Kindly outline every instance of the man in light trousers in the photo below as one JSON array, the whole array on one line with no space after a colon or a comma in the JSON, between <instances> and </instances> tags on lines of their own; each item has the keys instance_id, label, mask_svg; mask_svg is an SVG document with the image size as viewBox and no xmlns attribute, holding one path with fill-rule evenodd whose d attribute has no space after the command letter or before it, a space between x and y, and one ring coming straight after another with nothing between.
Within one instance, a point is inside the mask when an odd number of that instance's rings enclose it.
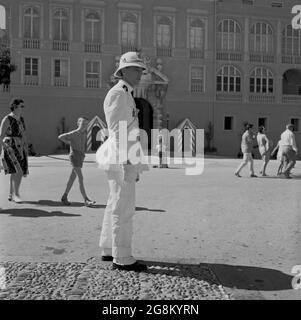
<instances>
[{"instance_id":1,"label":"man in light trousers","mask_svg":"<svg viewBox=\"0 0 301 320\"><path fill-rule=\"evenodd\" d=\"M147 266L136 261L132 254L133 217L135 213L135 185L139 178L139 174L144 170L148 170L140 163L136 164L132 163L130 157L124 160L117 157L117 163L114 163L114 159L104 166L107 176L110 190L110 194L104 216L100 240L101 253L103 261L113 261L113 269L138 272L147 270ZM128 138L127 133L139 129L138 118L138 113L133 96L133 88L139 83L143 70L147 69L137 52L127 52L121 56L118 69L115 71L114 76L120 79L118 83L110 89L104 101L104 110L109 133L109 139L98 149L96 158L103 147L115 152L120 155L119 150L126 151L128 156L129 149L135 144L131 141L127 141L126 148L123 144L124 137ZM121 131L121 124L125 124L126 134ZM102 158L97 160L101 167Z\"/></svg>"},{"instance_id":2,"label":"man in light trousers","mask_svg":"<svg viewBox=\"0 0 301 320\"><path fill-rule=\"evenodd\" d=\"M298 149L297 148L295 137L293 130L294 126L292 124L288 124L286 125L286 129L281 135L282 156L286 159L286 165L284 169L283 174L285 178L289 179L291 178L290 174L293 167L295 166L296 162Z\"/></svg>"},{"instance_id":3,"label":"man in light trousers","mask_svg":"<svg viewBox=\"0 0 301 320\"><path fill-rule=\"evenodd\" d=\"M254 173L254 163L253 159L252 154L253 145L255 138L254 134L252 130L253 126L252 124L247 124L246 126L246 130L242 137L241 145L241 149L243 154L243 160L235 172L236 177L241 177L240 172L247 164L249 162L250 177L257 177Z\"/></svg>"}]
</instances>

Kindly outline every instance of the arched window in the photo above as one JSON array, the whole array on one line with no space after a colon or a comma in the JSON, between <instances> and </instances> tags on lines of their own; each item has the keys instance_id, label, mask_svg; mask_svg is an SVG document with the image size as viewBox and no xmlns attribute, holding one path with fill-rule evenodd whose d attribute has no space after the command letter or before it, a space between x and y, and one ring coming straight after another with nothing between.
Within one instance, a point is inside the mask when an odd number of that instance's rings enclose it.
<instances>
[{"instance_id":1,"label":"arched window","mask_svg":"<svg viewBox=\"0 0 301 320\"><path fill-rule=\"evenodd\" d=\"M189 31L189 47L192 49L204 50L205 34L205 28L204 23L202 20L198 19L195 19L190 22Z\"/></svg>"},{"instance_id":2,"label":"arched window","mask_svg":"<svg viewBox=\"0 0 301 320\"><path fill-rule=\"evenodd\" d=\"M63 8L59 8L54 11L53 16L53 39L56 40L65 40L65 41L69 39L69 16L67 10Z\"/></svg>"},{"instance_id":3,"label":"arched window","mask_svg":"<svg viewBox=\"0 0 301 320\"><path fill-rule=\"evenodd\" d=\"M241 90L241 75L238 69L234 66L230 65L226 65L219 69L218 73L217 74L217 91L220 92L240 92Z\"/></svg>"},{"instance_id":4,"label":"arched window","mask_svg":"<svg viewBox=\"0 0 301 320\"><path fill-rule=\"evenodd\" d=\"M273 93L273 85L274 81L273 80L273 76L272 72L268 69L263 67L257 67L251 72L250 79L250 92L253 93L260 93L269 94Z\"/></svg>"},{"instance_id":5,"label":"arched window","mask_svg":"<svg viewBox=\"0 0 301 320\"><path fill-rule=\"evenodd\" d=\"M251 27L250 34L250 52L271 53L273 50L273 31L271 26L267 23L261 22L257 22Z\"/></svg>"},{"instance_id":6,"label":"arched window","mask_svg":"<svg viewBox=\"0 0 301 320\"><path fill-rule=\"evenodd\" d=\"M165 16L162 16L158 18L157 23L157 46L160 48L171 48L172 46L172 22L170 18Z\"/></svg>"},{"instance_id":7,"label":"arched window","mask_svg":"<svg viewBox=\"0 0 301 320\"><path fill-rule=\"evenodd\" d=\"M287 25L285 29L283 30L282 35L282 54L285 55L301 56L301 30L299 29L294 29L293 30L292 25Z\"/></svg>"},{"instance_id":8,"label":"arched window","mask_svg":"<svg viewBox=\"0 0 301 320\"><path fill-rule=\"evenodd\" d=\"M38 8L36 7L29 7L24 10L24 18L23 37L26 38L35 39L39 39L40 37L40 13Z\"/></svg>"},{"instance_id":9,"label":"arched window","mask_svg":"<svg viewBox=\"0 0 301 320\"><path fill-rule=\"evenodd\" d=\"M122 16L122 24L121 37L121 41L122 45L127 46L137 46L138 38L138 18L136 14L132 13L123 13Z\"/></svg>"},{"instance_id":10,"label":"arched window","mask_svg":"<svg viewBox=\"0 0 301 320\"><path fill-rule=\"evenodd\" d=\"M217 49L219 50L236 51L240 51L241 49L241 28L237 22L231 19L223 19L218 25L218 29L217 27L218 32L217 37Z\"/></svg>"},{"instance_id":11,"label":"arched window","mask_svg":"<svg viewBox=\"0 0 301 320\"><path fill-rule=\"evenodd\" d=\"M85 16L85 41L88 42L96 42L100 43L101 41L101 19L99 13L95 11L89 11Z\"/></svg>"}]
</instances>

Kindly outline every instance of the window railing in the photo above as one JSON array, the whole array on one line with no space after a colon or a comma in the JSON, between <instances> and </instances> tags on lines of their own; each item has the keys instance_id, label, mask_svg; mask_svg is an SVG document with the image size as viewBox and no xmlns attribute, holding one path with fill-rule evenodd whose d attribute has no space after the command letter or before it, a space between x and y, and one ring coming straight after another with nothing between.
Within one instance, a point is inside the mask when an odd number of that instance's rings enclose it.
<instances>
[{"instance_id":1,"label":"window railing","mask_svg":"<svg viewBox=\"0 0 301 320\"><path fill-rule=\"evenodd\" d=\"M53 50L62 51L69 51L69 41L59 40L53 40Z\"/></svg>"},{"instance_id":2,"label":"window railing","mask_svg":"<svg viewBox=\"0 0 301 320\"><path fill-rule=\"evenodd\" d=\"M97 53L101 53L101 43L85 42L84 48L85 52Z\"/></svg>"},{"instance_id":3,"label":"window railing","mask_svg":"<svg viewBox=\"0 0 301 320\"><path fill-rule=\"evenodd\" d=\"M301 95L283 95L282 98L282 103L283 103L300 104L301 102Z\"/></svg>"},{"instance_id":4,"label":"window railing","mask_svg":"<svg viewBox=\"0 0 301 320\"><path fill-rule=\"evenodd\" d=\"M157 46L156 51L157 56L162 57L171 57L172 55L172 48L158 47Z\"/></svg>"},{"instance_id":5,"label":"window railing","mask_svg":"<svg viewBox=\"0 0 301 320\"><path fill-rule=\"evenodd\" d=\"M249 56L249 60L250 62L254 62L261 63L259 62L268 63L274 63L274 55L265 54L257 53L251 53Z\"/></svg>"},{"instance_id":6,"label":"window railing","mask_svg":"<svg viewBox=\"0 0 301 320\"><path fill-rule=\"evenodd\" d=\"M241 52L232 52L222 51L218 51L216 54L216 59L219 60L236 61L242 61L242 58L243 56Z\"/></svg>"},{"instance_id":7,"label":"window railing","mask_svg":"<svg viewBox=\"0 0 301 320\"><path fill-rule=\"evenodd\" d=\"M220 101L238 101L238 102L242 101L242 95L241 93L237 93L217 92L216 95L216 99Z\"/></svg>"},{"instance_id":8,"label":"window railing","mask_svg":"<svg viewBox=\"0 0 301 320\"><path fill-rule=\"evenodd\" d=\"M67 87L68 85L68 78L66 77L54 77L54 86L57 87Z\"/></svg>"},{"instance_id":9,"label":"window railing","mask_svg":"<svg viewBox=\"0 0 301 320\"><path fill-rule=\"evenodd\" d=\"M301 56L285 55L283 55L282 58L282 63L289 64L301 64Z\"/></svg>"},{"instance_id":10,"label":"window railing","mask_svg":"<svg viewBox=\"0 0 301 320\"><path fill-rule=\"evenodd\" d=\"M275 97L274 95L266 94L250 94L249 97L249 102L258 103L274 103L275 101Z\"/></svg>"},{"instance_id":11,"label":"window railing","mask_svg":"<svg viewBox=\"0 0 301 320\"><path fill-rule=\"evenodd\" d=\"M28 38L24 38L23 41L23 48L32 49L40 49L40 39L34 39Z\"/></svg>"},{"instance_id":12,"label":"window railing","mask_svg":"<svg viewBox=\"0 0 301 320\"><path fill-rule=\"evenodd\" d=\"M38 86L39 84L39 77L37 76L29 75L25 75L24 78L24 82L23 80L24 85L29 86Z\"/></svg>"},{"instance_id":13,"label":"window railing","mask_svg":"<svg viewBox=\"0 0 301 320\"><path fill-rule=\"evenodd\" d=\"M137 47L137 45L133 44L122 44L121 47L122 54L130 51L134 51L134 52L138 50Z\"/></svg>"},{"instance_id":14,"label":"window railing","mask_svg":"<svg viewBox=\"0 0 301 320\"><path fill-rule=\"evenodd\" d=\"M100 87L100 83L99 79L86 79L86 88L98 88Z\"/></svg>"},{"instance_id":15,"label":"window railing","mask_svg":"<svg viewBox=\"0 0 301 320\"><path fill-rule=\"evenodd\" d=\"M190 49L190 58L195 59L203 59L204 57L204 50L200 49Z\"/></svg>"},{"instance_id":16,"label":"window railing","mask_svg":"<svg viewBox=\"0 0 301 320\"><path fill-rule=\"evenodd\" d=\"M203 92L203 87L201 82L194 82L196 83L191 83L190 89L191 93L198 93Z\"/></svg>"}]
</instances>

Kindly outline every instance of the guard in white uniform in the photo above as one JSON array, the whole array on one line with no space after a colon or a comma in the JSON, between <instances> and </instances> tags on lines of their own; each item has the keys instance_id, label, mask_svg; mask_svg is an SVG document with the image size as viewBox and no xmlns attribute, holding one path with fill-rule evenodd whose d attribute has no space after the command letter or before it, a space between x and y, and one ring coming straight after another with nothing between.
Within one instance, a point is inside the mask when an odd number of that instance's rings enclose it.
<instances>
[{"instance_id":1,"label":"guard in white uniform","mask_svg":"<svg viewBox=\"0 0 301 320\"><path fill-rule=\"evenodd\" d=\"M133 87L139 83L143 71L146 67L141 59L136 52L127 52L121 56L119 66L114 75L120 79L118 83L110 89L104 101L104 110L109 133L109 137L97 152L96 159L100 167L106 171L110 190L110 194L104 216L99 244L102 251L102 260L107 261L113 260L113 269L117 269L131 271L143 271L147 269L146 264L138 263L132 255L133 216L135 213L135 184L139 179L139 175L143 170L147 170L148 166L135 162L131 161L131 157L123 158L119 157L119 151L124 150L129 151L133 145L140 142L127 140L126 145L124 145L125 134L121 130L121 123L129 135L134 130L139 130L138 117L138 113L133 96ZM106 157L103 155L108 152Z\"/></svg>"}]
</instances>

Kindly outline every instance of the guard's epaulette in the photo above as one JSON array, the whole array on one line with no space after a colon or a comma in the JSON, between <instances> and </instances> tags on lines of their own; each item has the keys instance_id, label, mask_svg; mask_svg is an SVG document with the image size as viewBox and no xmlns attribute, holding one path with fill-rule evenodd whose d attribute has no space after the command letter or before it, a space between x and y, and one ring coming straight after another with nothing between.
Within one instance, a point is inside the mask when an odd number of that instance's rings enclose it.
<instances>
[{"instance_id":1,"label":"guard's epaulette","mask_svg":"<svg viewBox=\"0 0 301 320\"><path fill-rule=\"evenodd\" d=\"M128 87L125 85L124 84L122 88L127 92L128 92Z\"/></svg>"}]
</instances>

